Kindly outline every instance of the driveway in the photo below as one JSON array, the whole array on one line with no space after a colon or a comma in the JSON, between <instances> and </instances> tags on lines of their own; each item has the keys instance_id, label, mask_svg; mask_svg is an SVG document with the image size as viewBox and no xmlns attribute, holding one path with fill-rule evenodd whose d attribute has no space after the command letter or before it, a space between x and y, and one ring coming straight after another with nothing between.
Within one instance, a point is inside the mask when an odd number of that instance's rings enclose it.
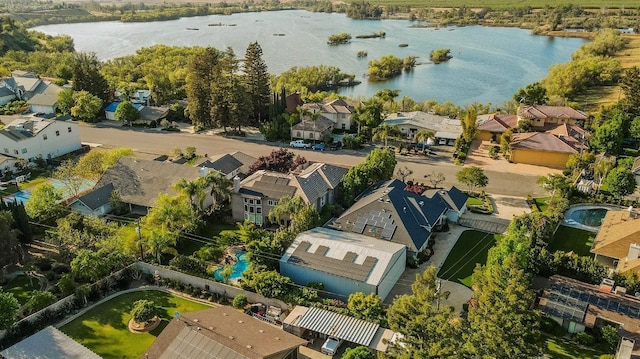
<instances>
[{"instance_id":1,"label":"driveway","mask_svg":"<svg viewBox=\"0 0 640 359\"><path fill-rule=\"evenodd\" d=\"M409 268L405 271L385 300L385 304L391 304L396 296L411 293L411 286L414 282L417 274L423 273L426 268L432 265L436 267L436 272L439 270L451 250L457 241L462 232L468 229L451 223L449 232L443 233L437 233L434 248L434 253L430 259L415 269ZM450 293L447 299L441 301L440 305L448 305L453 307L458 311L462 311L462 305L471 298L472 290L461 284L445 280L441 280L441 290Z\"/></svg>"},{"instance_id":2,"label":"driveway","mask_svg":"<svg viewBox=\"0 0 640 359\"><path fill-rule=\"evenodd\" d=\"M563 173L560 169L509 162L499 155L498 159L492 159L488 153L490 147L495 146L499 146L499 144L493 144L489 141L474 140L472 143L466 158L465 165L468 165L481 167L486 171L493 171L526 175L533 176L544 176L551 173L559 174Z\"/></svg>"},{"instance_id":3,"label":"driveway","mask_svg":"<svg viewBox=\"0 0 640 359\"><path fill-rule=\"evenodd\" d=\"M80 123L81 141L106 148L121 147L130 147L142 157L149 159L168 154L173 146L184 148L188 146L196 146L198 154L219 154L240 151L256 157L268 154L275 148L288 146L288 144L227 138L214 134L196 134L185 131L179 133L117 126L110 123L88 124ZM425 176L433 172L442 172L446 179L442 186L455 185L462 189L467 188L456 181L455 174L462 168L453 164L450 157L446 153L449 148L441 148L437 155L432 157L416 156L397 156L398 168L405 165L413 172L407 179L416 182L427 183ZM536 183L538 175L522 174L507 171L485 170L490 184L484 189L489 193L508 196L525 197L530 194L539 195L545 194ZM361 151L344 150L323 152L298 149L293 149L294 153L301 155L311 161L321 161L348 166L352 166L363 161L371 146Z\"/></svg>"}]
</instances>

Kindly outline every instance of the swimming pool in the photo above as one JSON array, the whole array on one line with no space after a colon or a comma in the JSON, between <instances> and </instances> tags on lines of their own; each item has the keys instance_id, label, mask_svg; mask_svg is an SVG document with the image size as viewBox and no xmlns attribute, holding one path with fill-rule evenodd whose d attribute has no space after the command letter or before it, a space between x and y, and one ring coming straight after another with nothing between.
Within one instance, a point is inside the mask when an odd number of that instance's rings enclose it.
<instances>
[{"instance_id":1,"label":"swimming pool","mask_svg":"<svg viewBox=\"0 0 640 359\"><path fill-rule=\"evenodd\" d=\"M16 202L26 204L31 197L31 193L33 188L21 190L11 195L2 198L6 202ZM63 200L71 196L70 192L67 188L63 182L57 179L50 179L43 183L48 183L52 185L55 189L61 189L63 193ZM95 181L89 180L83 180L78 192L81 193L91 188L95 185Z\"/></svg>"},{"instance_id":2,"label":"swimming pool","mask_svg":"<svg viewBox=\"0 0 640 359\"><path fill-rule=\"evenodd\" d=\"M603 206L598 206L586 205L584 206L578 206L571 208L566 212L564 224L578 228L581 227L584 229L599 229L606 214L611 208Z\"/></svg>"},{"instance_id":3,"label":"swimming pool","mask_svg":"<svg viewBox=\"0 0 640 359\"><path fill-rule=\"evenodd\" d=\"M228 279L232 280L242 278L242 273L248 269L249 264L246 258L246 252L241 252L236 255L237 261L232 267L232 274ZM224 279L221 275L221 273L224 268L219 268L214 272L214 276L216 280L224 281Z\"/></svg>"}]
</instances>

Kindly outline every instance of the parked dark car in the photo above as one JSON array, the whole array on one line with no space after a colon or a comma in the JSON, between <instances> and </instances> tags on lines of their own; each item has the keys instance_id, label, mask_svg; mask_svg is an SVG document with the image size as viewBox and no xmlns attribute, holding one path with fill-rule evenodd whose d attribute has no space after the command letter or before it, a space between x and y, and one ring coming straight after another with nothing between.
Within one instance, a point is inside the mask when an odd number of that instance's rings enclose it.
<instances>
[{"instance_id":1,"label":"parked dark car","mask_svg":"<svg viewBox=\"0 0 640 359\"><path fill-rule=\"evenodd\" d=\"M338 150L342 148L342 143L340 141L332 143L329 147L329 149L333 151Z\"/></svg>"}]
</instances>

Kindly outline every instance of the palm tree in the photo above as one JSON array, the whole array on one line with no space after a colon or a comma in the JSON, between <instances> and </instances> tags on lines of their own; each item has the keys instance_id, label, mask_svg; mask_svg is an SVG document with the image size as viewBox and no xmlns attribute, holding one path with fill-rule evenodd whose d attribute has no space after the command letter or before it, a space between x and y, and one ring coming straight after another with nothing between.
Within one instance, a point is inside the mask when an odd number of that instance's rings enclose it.
<instances>
[{"instance_id":1,"label":"palm tree","mask_svg":"<svg viewBox=\"0 0 640 359\"><path fill-rule=\"evenodd\" d=\"M218 203L230 200L231 196L231 190L232 182L220 173L215 171L211 171L204 178L204 188L210 187L210 194L212 198L212 209L215 210L218 208ZM200 200L201 207L204 200L204 195Z\"/></svg>"},{"instance_id":2,"label":"palm tree","mask_svg":"<svg viewBox=\"0 0 640 359\"><path fill-rule=\"evenodd\" d=\"M429 139L435 139L435 133L432 131L425 129L421 129L423 130L418 131L414 137L417 143L422 142L423 142L422 150L424 151L426 143Z\"/></svg>"},{"instance_id":3,"label":"palm tree","mask_svg":"<svg viewBox=\"0 0 640 359\"><path fill-rule=\"evenodd\" d=\"M285 112L283 115L283 117L287 122L290 126L290 133L291 141L293 141L293 135L292 128L298 121L298 114L294 113L290 114Z\"/></svg>"},{"instance_id":4,"label":"palm tree","mask_svg":"<svg viewBox=\"0 0 640 359\"><path fill-rule=\"evenodd\" d=\"M392 126L384 124L375 129L374 134L372 138L375 141L384 141L384 146L387 147L387 142L389 138L394 138L401 133L397 126Z\"/></svg>"},{"instance_id":5,"label":"palm tree","mask_svg":"<svg viewBox=\"0 0 640 359\"><path fill-rule=\"evenodd\" d=\"M183 178L174 184L173 183L173 188L177 191L181 192L187 196L192 207L192 208L196 209L196 205L193 198L200 197L204 189L203 184L200 180L189 181Z\"/></svg>"},{"instance_id":6,"label":"palm tree","mask_svg":"<svg viewBox=\"0 0 640 359\"><path fill-rule=\"evenodd\" d=\"M270 210L268 216L269 221L279 223L282 218L289 218L290 222L290 228L293 229L294 227L293 219L295 214L302 209L306 205L301 197L294 197L293 199L285 196L279 200L277 205Z\"/></svg>"},{"instance_id":7,"label":"palm tree","mask_svg":"<svg viewBox=\"0 0 640 359\"><path fill-rule=\"evenodd\" d=\"M173 233L169 231L163 226L161 229L158 229L151 232L151 235L146 237L147 241L147 245L150 249L153 254L156 258L158 263L161 264L161 254L165 253L174 255L178 255L178 253L174 247L177 243L177 236Z\"/></svg>"},{"instance_id":8,"label":"palm tree","mask_svg":"<svg viewBox=\"0 0 640 359\"><path fill-rule=\"evenodd\" d=\"M305 138L304 123L307 119L311 114L311 112L308 108L301 106L300 105L297 109L298 114L300 118L303 123L302 130L303 128L302 136L303 141Z\"/></svg>"}]
</instances>

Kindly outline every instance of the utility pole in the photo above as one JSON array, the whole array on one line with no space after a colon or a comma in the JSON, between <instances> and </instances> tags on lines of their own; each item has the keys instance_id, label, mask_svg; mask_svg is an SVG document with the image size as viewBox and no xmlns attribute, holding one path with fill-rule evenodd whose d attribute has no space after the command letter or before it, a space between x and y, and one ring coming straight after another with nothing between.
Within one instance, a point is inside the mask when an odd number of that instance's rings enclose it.
<instances>
[{"instance_id":1,"label":"utility pole","mask_svg":"<svg viewBox=\"0 0 640 359\"><path fill-rule=\"evenodd\" d=\"M142 242L141 231L141 225L140 218L138 218L137 221L136 232L138 237L140 253L140 260L143 261L144 259L144 255Z\"/></svg>"}]
</instances>

